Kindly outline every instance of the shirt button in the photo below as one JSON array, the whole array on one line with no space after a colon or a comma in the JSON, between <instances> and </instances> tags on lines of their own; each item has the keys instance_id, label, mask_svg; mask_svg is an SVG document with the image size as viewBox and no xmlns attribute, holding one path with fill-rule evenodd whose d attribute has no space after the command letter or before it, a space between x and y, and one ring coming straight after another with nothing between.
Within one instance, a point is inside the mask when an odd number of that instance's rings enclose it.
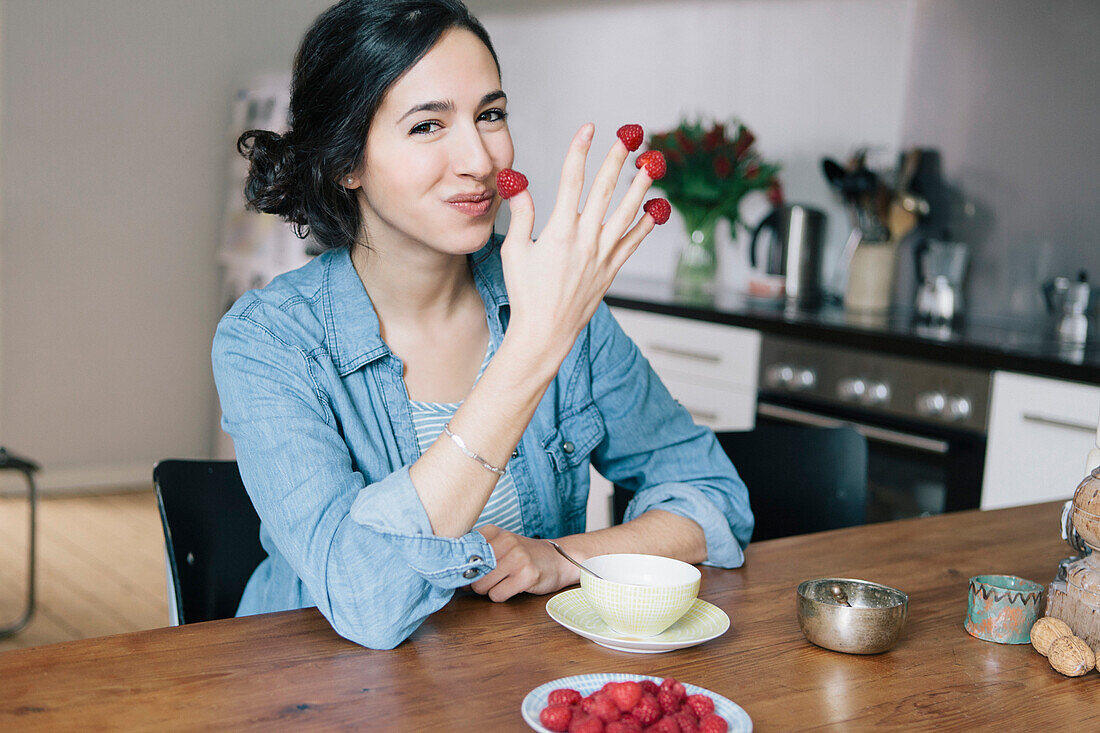
<instances>
[{"instance_id":1,"label":"shirt button","mask_svg":"<svg viewBox=\"0 0 1100 733\"><path fill-rule=\"evenodd\" d=\"M575 447L571 441L566 441L562 443L562 449L565 453L570 454L574 451Z\"/></svg>"},{"instance_id":2,"label":"shirt button","mask_svg":"<svg viewBox=\"0 0 1100 733\"><path fill-rule=\"evenodd\" d=\"M476 555L471 555L468 559L468 563L479 563L483 562L483 557Z\"/></svg>"},{"instance_id":3,"label":"shirt button","mask_svg":"<svg viewBox=\"0 0 1100 733\"><path fill-rule=\"evenodd\" d=\"M511 455L513 459L518 457L519 455L518 448L514 449Z\"/></svg>"},{"instance_id":4,"label":"shirt button","mask_svg":"<svg viewBox=\"0 0 1100 733\"><path fill-rule=\"evenodd\" d=\"M478 570L474 569L475 568L471 568L465 571L462 574L465 579L471 579L475 578L478 574Z\"/></svg>"}]
</instances>

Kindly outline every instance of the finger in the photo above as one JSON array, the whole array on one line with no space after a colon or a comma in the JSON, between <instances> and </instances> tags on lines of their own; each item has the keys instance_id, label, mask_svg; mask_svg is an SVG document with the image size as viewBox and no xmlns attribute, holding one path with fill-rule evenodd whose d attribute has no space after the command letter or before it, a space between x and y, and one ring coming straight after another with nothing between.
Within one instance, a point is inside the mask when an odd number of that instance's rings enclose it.
<instances>
[{"instance_id":1,"label":"finger","mask_svg":"<svg viewBox=\"0 0 1100 733\"><path fill-rule=\"evenodd\" d=\"M537 573L531 566L527 565L514 571L490 589L488 593L489 598L495 602L502 602L531 588L537 578Z\"/></svg>"},{"instance_id":2,"label":"finger","mask_svg":"<svg viewBox=\"0 0 1100 733\"><path fill-rule=\"evenodd\" d=\"M508 231L501 245L503 252L530 245L532 235L535 216L533 200L527 189L507 199L511 216Z\"/></svg>"},{"instance_id":3,"label":"finger","mask_svg":"<svg viewBox=\"0 0 1100 733\"><path fill-rule=\"evenodd\" d=\"M593 231L598 229L602 224L612 197L615 191L623 165L629 153L622 141L617 138L604 160L593 182L581 214L580 224L582 231Z\"/></svg>"},{"instance_id":4,"label":"finger","mask_svg":"<svg viewBox=\"0 0 1100 733\"><path fill-rule=\"evenodd\" d=\"M555 207L551 213L550 222L564 218L571 219L577 216L580 197L584 184L586 159L594 136L594 125L586 122L573 137L563 165Z\"/></svg>"},{"instance_id":5,"label":"finger","mask_svg":"<svg viewBox=\"0 0 1100 733\"><path fill-rule=\"evenodd\" d=\"M642 241L656 227L656 221L646 212L634 227L615 245L615 249L610 259L610 264L613 269L613 274L617 272L631 255L635 252Z\"/></svg>"},{"instance_id":6,"label":"finger","mask_svg":"<svg viewBox=\"0 0 1100 733\"><path fill-rule=\"evenodd\" d=\"M637 172L626 194L607 221L603 228L601 240L613 244L619 242L636 217L643 204L645 196L652 185L653 181L643 168Z\"/></svg>"}]
</instances>

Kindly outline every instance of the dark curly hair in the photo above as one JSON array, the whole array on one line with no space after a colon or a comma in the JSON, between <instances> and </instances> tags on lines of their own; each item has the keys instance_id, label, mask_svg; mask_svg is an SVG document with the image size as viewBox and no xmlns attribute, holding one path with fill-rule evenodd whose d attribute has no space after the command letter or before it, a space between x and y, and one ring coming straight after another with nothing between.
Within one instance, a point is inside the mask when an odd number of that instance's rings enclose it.
<instances>
[{"instance_id":1,"label":"dark curly hair","mask_svg":"<svg viewBox=\"0 0 1100 733\"><path fill-rule=\"evenodd\" d=\"M248 130L237 140L237 150L251 162L244 190L250 209L275 214L294 224L295 233L303 238L311 235L322 249L353 245L360 230L360 211L355 195L337 182L360 166L370 123L388 88L429 51L446 30L457 27L471 31L486 45L499 69L499 62L486 30L460 0L343 0L319 15L307 32L295 57L287 133L282 135L268 130Z\"/></svg>"}]
</instances>

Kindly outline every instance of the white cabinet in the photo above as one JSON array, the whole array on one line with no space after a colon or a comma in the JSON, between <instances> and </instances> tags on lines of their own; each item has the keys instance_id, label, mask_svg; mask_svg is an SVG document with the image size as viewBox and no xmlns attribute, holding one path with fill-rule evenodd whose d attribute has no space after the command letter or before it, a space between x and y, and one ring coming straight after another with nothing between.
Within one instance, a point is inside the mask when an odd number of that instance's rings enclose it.
<instances>
[{"instance_id":1,"label":"white cabinet","mask_svg":"<svg viewBox=\"0 0 1100 733\"><path fill-rule=\"evenodd\" d=\"M995 372L993 378L986 458L981 503L982 510L1061 499L1068 500L1086 473L1086 457L1096 445L1098 418L1100 414L1100 386L1090 385L1006 372Z\"/></svg>"},{"instance_id":2,"label":"white cabinet","mask_svg":"<svg viewBox=\"0 0 1100 733\"><path fill-rule=\"evenodd\" d=\"M756 399L760 349L760 333L755 330L621 308L612 308L612 312L624 331L637 345L674 398L686 408L697 423L719 430L748 430L755 426ZM586 526L590 530L610 526L612 485L593 471Z\"/></svg>"}]
</instances>

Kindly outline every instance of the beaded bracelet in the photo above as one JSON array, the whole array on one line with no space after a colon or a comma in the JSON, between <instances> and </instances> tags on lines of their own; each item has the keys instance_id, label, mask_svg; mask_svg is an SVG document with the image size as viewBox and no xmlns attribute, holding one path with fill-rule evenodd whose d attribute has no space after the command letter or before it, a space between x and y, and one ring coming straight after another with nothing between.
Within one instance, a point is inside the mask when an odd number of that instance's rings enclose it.
<instances>
[{"instance_id":1,"label":"beaded bracelet","mask_svg":"<svg viewBox=\"0 0 1100 733\"><path fill-rule=\"evenodd\" d=\"M478 462L486 469L499 476L505 475L505 470L494 466L474 451L470 450L464 440L449 429L449 422L443 426L443 431L458 447L466 456Z\"/></svg>"}]
</instances>

